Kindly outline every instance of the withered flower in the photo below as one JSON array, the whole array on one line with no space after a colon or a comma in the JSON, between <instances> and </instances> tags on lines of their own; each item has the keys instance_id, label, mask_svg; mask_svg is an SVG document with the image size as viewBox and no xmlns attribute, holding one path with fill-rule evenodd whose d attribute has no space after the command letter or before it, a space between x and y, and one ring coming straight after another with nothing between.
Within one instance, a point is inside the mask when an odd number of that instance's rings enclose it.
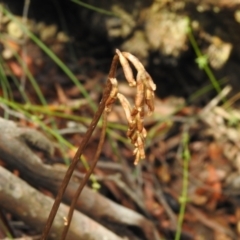
<instances>
[{"instance_id":1,"label":"withered flower","mask_svg":"<svg viewBox=\"0 0 240 240\"><path fill-rule=\"evenodd\" d=\"M140 160L145 158L145 154L144 147L145 139L147 135L147 132L143 124L144 117L151 114L154 110L154 91L156 90L156 86L153 81L151 77L137 58L131 54L127 52L121 52L117 49L116 52L118 54L120 63L121 63L125 77L131 87L136 86L135 106L131 107L129 102L122 94L118 93L117 96L123 108L128 122L128 126L127 135L131 142L135 147L133 154L135 155L135 159L134 164L136 165ZM136 82L133 76L132 70L128 61L130 61L137 70ZM145 106L149 109L146 115L144 109Z\"/></svg>"}]
</instances>

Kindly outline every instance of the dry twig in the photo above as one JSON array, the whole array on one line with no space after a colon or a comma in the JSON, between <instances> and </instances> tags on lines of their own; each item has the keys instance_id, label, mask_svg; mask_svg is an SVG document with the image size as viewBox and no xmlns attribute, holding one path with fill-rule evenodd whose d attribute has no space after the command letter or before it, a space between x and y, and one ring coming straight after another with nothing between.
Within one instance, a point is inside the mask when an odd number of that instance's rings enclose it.
<instances>
[{"instance_id":1,"label":"dry twig","mask_svg":"<svg viewBox=\"0 0 240 240\"><path fill-rule=\"evenodd\" d=\"M39 156L38 156L30 149L34 149L51 154L51 149L52 143L42 136L39 136L40 133L33 129L17 126L14 122L0 118L0 159L11 169L17 169L22 177L29 183L37 188L42 188L56 194L67 170L67 166L59 166L44 164ZM89 216L93 219L111 219L111 222L127 226L133 226L142 229L147 239L151 240L154 239L154 232L157 232L153 223L138 213L114 202L100 194L85 186L77 202L76 209ZM63 201L70 205L79 184L83 178L79 172L75 171L68 186L64 194ZM33 227L41 230L45 223L50 209L53 203L53 200L48 209L42 225L36 224ZM11 211L16 212L14 208L18 208L19 204L12 206ZM61 230L57 230L61 234L63 224L61 226ZM42 217L41 213L37 218ZM67 212L63 215L67 217ZM131 188L137 190L134 186ZM26 196L27 199L32 196ZM26 205L31 209L29 204ZM125 170L122 171L126 174Z\"/></svg>"},{"instance_id":2,"label":"dry twig","mask_svg":"<svg viewBox=\"0 0 240 240\"><path fill-rule=\"evenodd\" d=\"M38 232L40 232L45 223L45 221L48 215L54 200L35 189L29 185L24 181L2 167L0 165L0 187L1 189L0 206L15 216L19 217L26 223ZM107 238L113 240L121 240L123 239L112 232L78 211L75 211L71 225L67 236L67 240L84 240L88 239L95 240L103 240ZM60 239L63 226L65 221L65 217L70 208L66 204L61 203L49 235L49 239ZM81 226L81 230L79 232L79 226Z\"/></svg>"}]
</instances>

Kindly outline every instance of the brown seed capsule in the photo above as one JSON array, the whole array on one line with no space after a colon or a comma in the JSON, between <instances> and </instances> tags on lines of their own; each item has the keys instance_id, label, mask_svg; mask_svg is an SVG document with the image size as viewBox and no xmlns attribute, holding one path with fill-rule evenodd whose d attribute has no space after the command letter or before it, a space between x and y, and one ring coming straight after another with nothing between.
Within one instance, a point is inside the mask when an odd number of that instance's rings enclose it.
<instances>
[{"instance_id":1,"label":"brown seed capsule","mask_svg":"<svg viewBox=\"0 0 240 240\"><path fill-rule=\"evenodd\" d=\"M120 63L121 63L125 77L126 77L126 79L131 87L136 85L136 82L133 76L132 70L128 61L117 48L116 50L117 55L118 53Z\"/></svg>"},{"instance_id":2,"label":"brown seed capsule","mask_svg":"<svg viewBox=\"0 0 240 240\"><path fill-rule=\"evenodd\" d=\"M140 159L145 159L146 155L145 157L145 153L144 148L140 148L139 151L140 155Z\"/></svg>"},{"instance_id":3,"label":"brown seed capsule","mask_svg":"<svg viewBox=\"0 0 240 240\"><path fill-rule=\"evenodd\" d=\"M147 88L153 91L157 90L156 89L156 86L153 81L151 77L148 72L145 71L146 86Z\"/></svg>"},{"instance_id":4,"label":"brown seed capsule","mask_svg":"<svg viewBox=\"0 0 240 240\"><path fill-rule=\"evenodd\" d=\"M105 110L108 112L110 112L112 107L112 105L115 101L117 96L118 91L118 87L116 78L109 78L110 83L111 81L112 87L112 88L109 96L106 102L105 107L106 105Z\"/></svg>"},{"instance_id":5,"label":"brown seed capsule","mask_svg":"<svg viewBox=\"0 0 240 240\"><path fill-rule=\"evenodd\" d=\"M131 112L131 116L134 117L139 113L139 109L138 109L134 106Z\"/></svg>"},{"instance_id":6,"label":"brown seed capsule","mask_svg":"<svg viewBox=\"0 0 240 240\"><path fill-rule=\"evenodd\" d=\"M138 131L141 132L142 132L143 128L143 121L139 116L136 121L136 126Z\"/></svg>"},{"instance_id":7,"label":"brown seed capsule","mask_svg":"<svg viewBox=\"0 0 240 240\"><path fill-rule=\"evenodd\" d=\"M131 137L130 140L131 138L131 142L133 145L136 141L138 137L139 133L135 131L134 132Z\"/></svg>"},{"instance_id":8,"label":"brown seed capsule","mask_svg":"<svg viewBox=\"0 0 240 240\"><path fill-rule=\"evenodd\" d=\"M144 100L144 85L140 78L137 78L136 92L135 101L135 106L138 111L141 111L142 106L143 108Z\"/></svg>"},{"instance_id":9,"label":"brown seed capsule","mask_svg":"<svg viewBox=\"0 0 240 240\"><path fill-rule=\"evenodd\" d=\"M134 165L137 165L140 160L140 153L138 149L137 150L135 154L135 158Z\"/></svg>"},{"instance_id":10,"label":"brown seed capsule","mask_svg":"<svg viewBox=\"0 0 240 240\"><path fill-rule=\"evenodd\" d=\"M135 132L135 128L134 128L130 126L129 127L127 131L127 137L131 139L132 137Z\"/></svg>"},{"instance_id":11,"label":"brown seed capsule","mask_svg":"<svg viewBox=\"0 0 240 240\"><path fill-rule=\"evenodd\" d=\"M144 139L145 138L147 137L147 132L145 128L143 128L142 131L142 133L141 133Z\"/></svg>"},{"instance_id":12,"label":"brown seed capsule","mask_svg":"<svg viewBox=\"0 0 240 240\"><path fill-rule=\"evenodd\" d=\"M120 93L118 93L117 96L124 110L128 123L132 122L131 108L130 104L126 98L125 96Z\"/></svg>"},{"instance_id":13,"label":"brown seed capsule","mask_svg":"<svg viewBox=\"0 0 240 240\"><path fill-rule=\"evenodd\" d=\"M143 107L140 112L140 117L143 118L144 118L145 114L145 110L144 107Z\"/></svg>"},{"instance_id":14,"label":"brown seed capsule","mask_svg":"<svg viewBox=\"0 0 240 240\"><path fill-rule=\"evenodd\" d=\"M138 153L138 148L135 148L133 151L133 155L136 155L137 151Z\"/></svg>"},{"instance_id":15,"label":"brown seed capsule","mask_svg":"<svg viewBox=\"0 0 240 240\"><path fill-rule=\"evenodd\" d=\"M144 142L140 134L139 134L137 138L137 139L136 143L138 148L140 149L144 149Z\"/></svg>"},{"instance_id":16,"label":"brown seed capsule","mask_svg":"<svg viewBox=\"0 0 240 240\"><path fill-rule=\"evenodd\" d=\"M127 52L122 52L122 53L124 56L125 57L133 64L137 71L145 71L145 69L141 62L134 56L131 54Z\"/></svg>"},{"instance_id":17,"label":"brown seed capsule","mask_svg":"<svg viewBox=\"0 0 240 240\"><path fill-rule=\"evenodd\" d=\"M148 107L149 111L149 115L150 114L154 111L154 94L151 90L147 89L146 88L145 97L145 102Z\"/></svg>"}]
</instances>

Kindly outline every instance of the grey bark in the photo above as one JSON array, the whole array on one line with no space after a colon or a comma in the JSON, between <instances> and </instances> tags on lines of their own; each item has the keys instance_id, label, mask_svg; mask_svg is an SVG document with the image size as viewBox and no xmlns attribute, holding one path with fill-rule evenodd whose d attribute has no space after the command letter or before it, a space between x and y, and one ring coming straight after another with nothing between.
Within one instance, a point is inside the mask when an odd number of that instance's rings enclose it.
<instances>
[{"instance_id":1,"label":"grey bark","mask_svg":"<svg viewBox=\"0 0 240 240\"><path fill-rule=\"evenodd\" d=\"M17 216L40 233L43 228L54 200L38 191L19 178L0 166L0 205L9 212ZM88 217L77 211L75 211L69 230L67 237L68 240L104 240L108 239L115 240L121 240L121 238L97 223ZM65 223L65 217L67 216L69 207L63 204L61 204L51 229L50 236L51 239L60 239L61 233Z\"/></svg>"},{"instance_id":2,"label":"grey bark","mask_svg":"<svg viewBox=\"0 0 240 240\"><path fill-rule=\"evenodd\" d=\"M44 165L40 158L31 150L31 147L37 148L50 154L53 151L51 146L52 144L47 138L35 130L19 127L13 122L0 118L0 159L4 161L8 166L14 169L18 169L22 178L35 187L41 187L50 191L56 193L66 171L66 167L58 167L45 164ZM151 221L147 220L146 218L132 210L115 203L96 192L91 190L86 185L77 203L76 208L80 211L94 219L107 219L113 222L129 225L136 226L142 229L148 239L154 239L157 231ZM79 179L79 174L75 172L64 196L64 200L66 203L70 203L81 179Z\"/></svg>"}]
</instances>

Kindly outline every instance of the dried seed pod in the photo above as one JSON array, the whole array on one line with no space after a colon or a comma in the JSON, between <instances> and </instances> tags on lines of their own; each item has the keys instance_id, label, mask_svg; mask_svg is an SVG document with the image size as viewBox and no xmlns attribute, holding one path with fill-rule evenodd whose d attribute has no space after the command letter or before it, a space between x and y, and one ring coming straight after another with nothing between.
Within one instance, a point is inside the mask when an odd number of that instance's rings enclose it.
<instances>
[{"instance_id":1,"label":"dried seed pod","mask_svg":"<svg viewBox=\"0 0 240 240\"><path fill-rule=\"evenodd\" d=\"M129 123L129 128L132 129L136 129L136 119L132 118L134 119L130 122Z\"/></svg>"},{"instance_id":2,"label":"dried seed pod","mask_svg":"<svg viewBox=\"0 0 240 240\"><path fill-rule=\"evenodd\" d=\"M145 153L144 148L140 148L139 151L140 159L145 159L146 157Z\"/></svg>"},{"instance_id":3,"label":"dried seed pod","mask_svg":"<svg viewBox=\"0 0 240 240\"><path fill-rule=\"evenodd\" d=\"M133 144L136 142L136 141L138 137L138 135L139 133L135 131L134 131L131 137L130 137L132 145Z\"/></svg>"},{"instance_id":4,"label":"dried seed pod","mask_svg":"<svg viewBox=\"0 0 240 240\"><path fill-rule=\"evenodd\" d=\"M133 127L129 125L129 127L127 131L127 137L131 139L135 132L135 128L133 125Z\"/></svg>"},{"instance_id":5,"label":"dried seed pod","mask_svg":"<svg viewBox=\"0 0 240 240\"><path fill-rule=\"evenodd\" d=\"M143 138L146 138L147 136L147 132L145 128L142 129L142 134Z\"/></svg>"},{"instance_id":6,"label":"dried seed pod","mask_svg":"<svg viewBox=\"0 0 240 240\"><path fill-rule=\"evenodd\" d=\"M144 107L143 107L140 112L141 113L139 113L141 118L144 118L145 114L145 110Z\"/></svg>"},{"instance_id":7,"label":"dried seed pod","mask_svg":"<svg viewBox=\"0 0 240 240\"><path fill-rule=\"evenodd\" d=\"M145 102L148 107L149 111L149 115L150 114L154 111L154 94L151 90L147 89L146 88L145 95Z\"/></svg>"},{"instance_id":8,"label":"dried seed pod","mask_svg":"<svg viewBox=\"0 0 240 240\"><path fill-rule=\"evenodd\" d=\"M131 116L134 117L139 113L139 110L134 106L131 112Z\"/></svg>"},{"instance_id":9,"label":"dried seed pod","mask_svg":"<svg viewBox=\"0 0 240 240\"><path fill-rule=\"evenodd\" d=\"M127 52L122 52L123 56L127 58L134 66L138 72L141 71L145 71L145 69L141 62L134 56L131 54Z\"/></svg>"},{"instance_id":10,"label":"dried seed pod","mask_svg":"<svg viewBox=\"0 0 240 240\"><path fill-rule=\"evenodd\" d=\"M144 140L139 133L137 139L136 143L139 149L142 149L140 148L144 149Z\"/></svg>"},{"instance_id":11,"label":"dried seed pod","mask_svg":"<svg viewBox=\"0 0 240 240\"><path fill-rule=\"evenodd\" d=\"M143 118L142 120L139 116L136 121L136 126L138 131L141 132L142 132L143 128Z\"/></svg>"},{"instance_id":12,"label":"dried seed pod","mask_svg":"<svg viewBox=\"0 0 240 240\"><path fill-rule=\"evenodd\" d=\"M145 159L145 153L143 149L143 152L141 148L141 150L137 148L137 150L134 155L135 155L135 158L134 165L137 165L141 159Z\"/></svg>"},{"instance_id":13,"label":"dried seed pod","mask_svg":"<svg viewBox=\"0 0 240 240\"><path fill-rule=\"evenodd\" d=\"M116 50L117 55L118 53L120 63L121 63L123 70L125 76L127 81L128 81L130 87L135 86L136 84L136 82L133 76L132 70L128 61L117 48Z\"/></svg>"},{"instance_id":14,"label":"dried seed pod","mask_svg":"<svg viewBox=\"0 0 240 240\"><path fill-rule=\"evenodd\" d=\"M140 149L136 148L133 150L133 155L136 155L139 150Z\"/></svg>"},{"instance_id":15,"label":"dried seed pod","mask_svg":"<svg viewBox=\"0 0 240 240\"><path fill-rule=\"evenodd\" d=\"M145 71L144 75L145 75L144 79L146 80L144 82L146 87L151 90L154 91L156 90L156 86L153 81L151 77L147 71Z\"/></svg>"},{"instance_id":16,"label":"dried seed pod","mask_svg":"<svg viewBox=\"0 0 240 240\"><path fill-rule=\"evenodd\" d=\"M116 78L109 78L110 83L111 81L112 87L112 88L109 96L106 102L105 107L105 111L110 112L112 107L112 105L115 101L117 97L118 89L117 81Z\"/></svg>"},{"instance_id":17,"label":"dried seed pod","mask_svg":"<svg viewBox=\"0 0 240 240\"><path fill-rule=\"evenodd\" d=\"M144 102L144 85L142 81L140 81L142 80L137 78L136 90L135 103L135 108L140 112L143 106Z\"/></svg>"},{"instance_id":18,"label":"dried seed pod","mask_svg":"<svg viewBox=\"0 0 240 240\"><path fill-rule=\"evenodd\" d=\"M135 154L135 158L134 165L137 165L141 158L140 155L139 149L138 148Z\"/></svg>"},{"instance_id":19,"label":"dried seed pod","mask_svg":"<svg viewBox=\"0 0 240 240\"><path fill-rule=\"evenodd\" d=\"M132 121L131 111L131 107L129 102L126 98L125 96L120 93L118 93L117 96L124 110L128 123L131 123Z\"/></svg>"}]
</instances>

